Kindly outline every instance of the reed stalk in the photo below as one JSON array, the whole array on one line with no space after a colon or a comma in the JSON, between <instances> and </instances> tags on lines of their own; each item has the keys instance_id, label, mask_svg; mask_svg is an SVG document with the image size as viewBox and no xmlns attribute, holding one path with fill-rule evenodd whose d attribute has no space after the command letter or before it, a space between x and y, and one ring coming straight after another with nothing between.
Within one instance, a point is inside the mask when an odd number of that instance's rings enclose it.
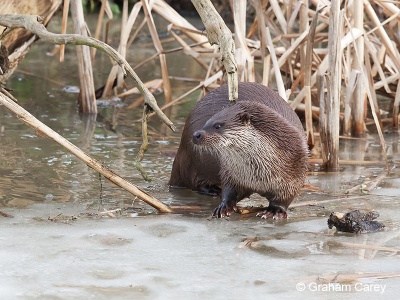
<instances>
[{"instance_id":1,"label":"reed stalk","mask_svg":"<svg viewBox=\"0 0 400 300\"><path fill-rule=\"evenodd\" d=\"M81 111L85 113L90 113L97 114L97 107L95 93L93 74L93 70L90 55L90 48L86 46L77 46L76 48L79 71L80 85L80 92L78 101L79 105ZM71 1L71 13L73 21L75 33L80 35L84 37L88 37L87 26L84 20L83 8L81 0Z\"/></svg>"}]
</instances>

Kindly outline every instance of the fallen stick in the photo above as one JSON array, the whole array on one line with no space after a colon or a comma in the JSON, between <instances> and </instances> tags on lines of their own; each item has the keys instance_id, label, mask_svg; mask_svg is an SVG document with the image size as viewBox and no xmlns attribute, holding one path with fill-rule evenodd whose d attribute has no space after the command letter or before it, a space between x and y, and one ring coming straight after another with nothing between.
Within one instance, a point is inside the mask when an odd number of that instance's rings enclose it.
<instances>
[{"instance_id":1,"label":"fallen stick","mask_svg":"<svg viewBox=\"0 0 400 300\"><path fill-rule=\"evenodd\" d=\"M0 93L0 104L2 104L8 109L18 116L18 118L26 124L34 129L39 135L48 137L66 149L89 166L101 174L110 181L126 190L161 212L173 212L170 208L155 198L112 171L108 167L85 153L80 149L34 117L27 111L2 93Z\"/></svg>"},{"instance_id":2,"label":"fallen stick","mask_svg":"<svg viewBox=\"0 0 400 300\"><path fill-rule=\"evenodd\" d=\"M400 273L390 272L386 272L382 273L362 273L344 274L322 275L310 276L309 279L313 282L317 282L322 284L331 283L345 283L347 284L353 282L366 282L364 281L359 281L359 279L376 279L395 278L400 277Z\"/></svg>"},{"instance_id":3,"label":"fallen stick","mask_svg":"<svg viewBox=\"0 0 400 300\"><path fill-rule=\"evenodd\" d=\"M351 188L345 191L346 195L347 194L357 191L360 191L364 193L369 193L374 189L375 189L380 182L386 178L388 174L387 172L388 171L384 172L375 178L371 180L367 180L362 183Z\"/></svg>"},{"instance_id":4,"label":"fallen stick","mask_svg":"<svg viewBox=\"0 0 400 300\"><path fill-rule=\"evenodd\" d=\"M332 243L329 243L334 246L339 246L346 247L354 249L358 249L371 250L389 252L394 252L394 254L400 252L400 248L392 247L387 247L375 245L360 244L344 242L338 242L336 241Z\"/></svg>"},{"instance_id":5,"label":"fallen stick","mask_svg":"<svg viewBox=\"0 0 400 300\"><path fill-rule=\"evenodd\" d=\"M0 216L9 218L13 218L14 216L11 215L4 212L0 211Z\"/></svg>"},{"instance_id":6,"label":"fallen stick","mask_svg":"<svg viewBox=\"0 0 400 300\"><path fill-rule=\"evenodd\" d=\"M366 161L348 160L339 160L339 162L341 165L345 165L368 166L380 166L385 165L385 161ZM319 158L311 158L309 161L310 164L321 164L322 166L323 160Z\"/></svg>"},{"instance_id":7,"label":"fallen stick","mask_svg":"<svg viewBox=\"0 0 400 300\"><path fill-rule=\"evenodd\" d=\"M360 199L364 199L364 196L350 196L348 197L335 198L324 200L313 200L300 202L291 204L289 208L295 208L307 206L319 206L323 204L341 201ZM262 210L265 210L266 207L260 206L238 206L237 209L238 209L238 213L242 214L246 214L258 212Z\"/></svg>"},{"instance_id":8,"label":"fallen stick","mask_svg":"<svg viewBox=\"0 0 400 300\"><path fill-rule=\"evenodd\" d=\"M335 198L324 200L317 200L305 201L297 203L294 203L290 205L290 208L300 207L307 206L316 206L327 203L342 201L358 199L362 199L365 197L363 196L350 196L352 197L347 197Z\"/></svg>"}]
</instances>

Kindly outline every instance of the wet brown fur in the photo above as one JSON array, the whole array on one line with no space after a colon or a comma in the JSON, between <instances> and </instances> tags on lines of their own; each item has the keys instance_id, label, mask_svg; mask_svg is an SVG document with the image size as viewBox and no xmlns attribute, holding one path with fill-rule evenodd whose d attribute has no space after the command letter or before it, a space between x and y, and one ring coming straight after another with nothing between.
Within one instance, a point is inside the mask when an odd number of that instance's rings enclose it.
<instances>
[{"instance_id":1,"label":"wet brown fur","mask_svg":"<svg viewBox=\"0 0 400 300\"><path fill-rule=\"evenodd\" d=\"M253 193L257 193L268 198L271 205L279 206L285 211L299 191L304 182L308 163L308 152L303 127L297 116L286 102L273 91L260 84L252 83L239 83L239 98L237 104L229 105L227 86L221 87L209 93L197 104L187 120L182 135L181 142L173 166L169 184L173 186L190 188L194 190L201 191L210 187L223 188L227 186L235 191L237 198L229 205L233 206L239 201ZM204 137L199 145L195 145L192 140L193 133L200 130ZM222 128L217 131L214 127L216 123L223 124Z\"/></svg>"}]
</instances>

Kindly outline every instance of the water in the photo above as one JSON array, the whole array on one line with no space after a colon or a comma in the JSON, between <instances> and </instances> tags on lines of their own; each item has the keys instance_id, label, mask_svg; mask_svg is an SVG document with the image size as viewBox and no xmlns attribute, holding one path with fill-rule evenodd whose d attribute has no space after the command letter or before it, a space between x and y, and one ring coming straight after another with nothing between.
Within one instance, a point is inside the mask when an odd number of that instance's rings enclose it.
<instances>
[{"instance_id":1,"label":"water","mask_svg":"<svg viewBox=\"0 0 400 300\"><path fill-rule=\"evenodd\" d=\"M228 219L211 219L210 215L219 200L186 190L168 191L167 183L185 117L199 95L195 94L184 104L173 108L169 114L179 130L171 133L154 118L150 122L150 145L143 162L153 182L144 181L132 164L140 145L140 125L141 109L128 110L126 106L133 102L133 98L100 105L97 121L79 115L76 104L77 67L74 63L75 49L68 45L65 63L60 64L55 57L46 56L53 47L39 41L32 49L19 69L7 83L20 104L40 120L91 155L168 205L184 207L175 214L160 214L128 193L113 185L52 141L39 136L4 108L0 106L0 211L14 218L0 217L0 299L219 299L290 298L396 299L398 295L399 257L399 171L395 169L367 196L356 190L357 197L339 200L332 199L346 197L345 191L386 171L382 164L367 166L345 166L337 173L310 172L308 179L319 191L303 191L294 204L312 200L330 200L311 206L293 206L286 221L259 220L256 216L235 214ZM338 233L327 228L327 218L332 211L346 212L352 209L377 210L386 230L372 234L357 235ZM341 159L383 161L376 135L369 135L365 140L341 140ZM172 54L167 57L167 63L173 67L171 75L182 76L181 70L185 68L186 76L201 77L203 73L192 60L180 54ZM95 70L97 86L105 82L109 67L107 58L102 56ZM388 152L395 166L399 160L397 136L387 134ZM161 77L155 61L137 72L144 80ZM173 80L173 95L180 95L194 85ZM149 50L142 50L135 44L135 52L128 55L133 65L148 54ZM258 205L260 198L255 196L250 202Z\"/></svg>"}]
</instances>

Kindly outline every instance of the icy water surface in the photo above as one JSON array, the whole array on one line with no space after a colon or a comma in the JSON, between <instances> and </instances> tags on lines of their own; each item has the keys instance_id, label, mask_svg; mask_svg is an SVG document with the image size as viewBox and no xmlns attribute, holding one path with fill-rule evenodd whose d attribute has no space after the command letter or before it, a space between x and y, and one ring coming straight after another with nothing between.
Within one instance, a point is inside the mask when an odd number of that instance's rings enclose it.
<instances>
[{"instance_id":1,"label":"icy water surface","mask_svg":"<svg viewBox=\"0 0 400 300\"><path fill-rule=\"evenodd\" d=\"M378 139L372 134L361 140L341 140L341 160L377 161L369 166L343 166L339 173L310 172L308 179L319 191L304 190L294 202L287 221L260 220L253 214L243 215L235 214L229 219L211 219L210 214L220 200L184 190L168 191L167 183L185 117L199 95L195 94L184 104L172 109L170 117L177 124L178 133L172 134L154 118L150 123L150 148L143 162L153 182L145 182L132 165L140 145L140 123L141 109L132 110L127 108L135 99L116 100L109 104L101 102L97 119L79 116L76 106L78 80L74 63L75 49L67 46L67 61L63 64L44 53L53 47L38 42L8 84L19 103L39 119L118 173L169 205L183 207L177 214L160 214L128 193L99 178L98 174L50 140L40 137L4 108L0 106L0 210L5 216L0 215L0 299L302 299L397 299L400 291L399 234L400 217L398 213L400 188L399 172L396 167L370 194L362 194L362 186L347 196L346 191L374 179L385 172ZM328 215L333 211L346 212L353 209L378 211L386 229L378 233L357 235L340 233L327 228ZM166 58L172 67L171 75L179 76L184 68L188 77L203 76L198 66L181 54L172 55ZM394 166L399 166L398 137L387 134L388 152ZM102 57L104 64L96 64L96 86L103 84L109 71L108 58ZM160 76L156 61L137 72L145 80ZM179 96L194 85L173 81L173 93ZM128 55L133 66L150 54L144 50ZM261 198L255 197L250 204L259 204ZM313 201L311 205L301 205L307 201Z\"/></svg>"}]
</instances>

